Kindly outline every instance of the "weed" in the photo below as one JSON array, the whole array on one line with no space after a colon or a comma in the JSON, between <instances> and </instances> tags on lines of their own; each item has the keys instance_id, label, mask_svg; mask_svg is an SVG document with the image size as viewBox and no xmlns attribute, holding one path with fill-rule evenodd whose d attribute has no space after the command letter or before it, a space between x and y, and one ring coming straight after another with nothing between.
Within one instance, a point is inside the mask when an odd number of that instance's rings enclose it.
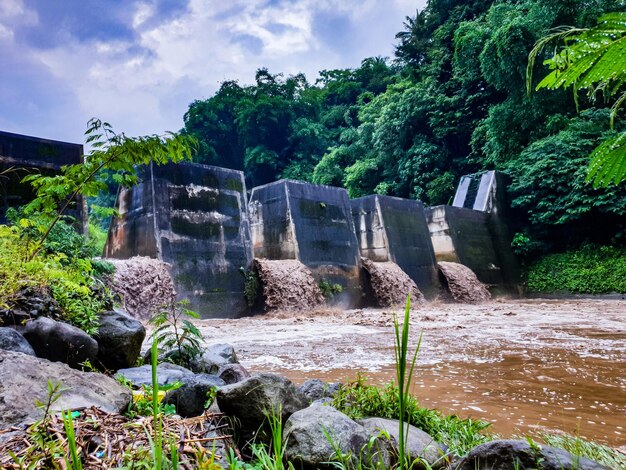
<instances>
[{"instance_id":1,"label":"weed","mask_svg":"<svg viewBox=\"0 0 626 470\"><path fill-rule=\"evenodd\" d=\"M166 360L187 367L189 367L192 360L201 353L200 344L202 337L200 331L186 318L198 319L199 315L195 312L187 308L190 303L185 300L167 305L163 305L161 311L148 321L156 327L151 337L153 342L159 344L165 354Z\"/></svg>"},{"instance_id":2,"label":"weed","mask_svg":"<svg viewBox=\"0 0 626 470\"><path fill-rule=\"evenodd\" d=\"M558 435L543 433L539 437L548 445L566 450L576 457L585 457L609 468L614 469L626 468L626 455L608 447L603 445L585 440L579 437L568 435Z\"/></svg>"},{"instance_id":3,"label":"weed","mask_svg":"<svg viewBox=\"0 0 626 470\"><path fill-rule=\"evenodd\" d=\"M240 267L240 271L244 277L244 296L249 307L253 307L261 291L261 283L259 278L256 272L252 270L246 270L242 267Z\"/></svg>"},{"instance_id":4,"label":"weed","mask_svg":"<svg viewBox=\"0 0 626 470\"><path fill-rule=\"evenodd\" d=\"M318 287L319 287L324 297L328 299L332 299L335 295L339 294L343 291L343 287L339 284L335 283L332 283L326 279L321 279L318 283Z\"/></svg>"}]
</instances>

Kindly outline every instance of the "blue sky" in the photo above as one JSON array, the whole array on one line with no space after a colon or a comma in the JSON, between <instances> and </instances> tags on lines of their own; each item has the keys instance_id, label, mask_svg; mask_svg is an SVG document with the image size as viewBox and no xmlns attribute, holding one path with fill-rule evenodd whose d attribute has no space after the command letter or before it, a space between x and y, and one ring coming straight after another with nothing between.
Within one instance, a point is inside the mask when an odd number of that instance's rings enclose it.
<instances>
[{"instance_id":1,"label":"blue sky","mask_svg":"<svg viewBox=\"0 0 626 470\"><path fill-rule=\"evenodd\" d=\"M302 71L312 83L319 70L358 66L363 57L393 55L394 34L401 30L403 20L425 6L426 0L137 0L0 0L0 130L81 143L87 119L96 116L111 123L116 131L139 135L179 130L183 124L183 116L191 101L210 97L224 80L235 79L244 84L253 82L256 69L267 66L272 73L294 74Z\"/></svg>"}]
</instances>

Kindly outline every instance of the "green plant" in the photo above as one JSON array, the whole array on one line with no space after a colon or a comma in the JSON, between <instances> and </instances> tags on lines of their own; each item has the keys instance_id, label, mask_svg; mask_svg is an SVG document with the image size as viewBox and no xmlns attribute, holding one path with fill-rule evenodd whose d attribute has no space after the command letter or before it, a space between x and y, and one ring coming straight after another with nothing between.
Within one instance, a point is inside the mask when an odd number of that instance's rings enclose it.
<instances>
[{"instance_id":1,"label":"green plant","mask_svg":"<svg viewBox=\"0 0 626 470\"><path fill-rule=\"evenodd\" d=\"M380 447L381 439L385 439L389 440L389 435L382 431L378 434L372 435L368 441L360 450L359 455L355 457L351 451L347 452L343 452L335 435L323 426L322 431L333 450L333 454L329 463L339 470L381 470L385 469L384 462L380 457L381 449Z\"/></svg>"},{"instance_id":2,"label":"green plant","mask_svg":"<svg viewBox=\"0 0 626 470\"><path fill-rule=\"evenodd\" d=\"M285 468L284 459L285 446L283 441L282 408L280 407L276 410L266 410L265 415L268 421L271 432L271 445L269 451L265 445L255 443L252 447L253 455L258 461L262 470L282 470ZM294 466L291 462L287 462L287 468L293 470Z\"/></svg>"},{"instance_id":3,"label":"green plant","mask_svg":"<svg viewBox=\"0 0 626 470\"><path fill-rule=\"evenodd\" d=\"M152 445L154 465L154 470L162 470L162 465L163 440L162 437L162 421L159 404L159 395L158 397L159 386L157 376L158 346L158 341L155 339L152 344L151 349L151 367L152 389L152 412L154 433Z\"/></svg>"},{"instance_id":4,"label":"green plant","mask_svg":"<svg viewBox=\"0 0 626 470\"><path fill-rule=\"evenodd\" d=\"M582 439L582 438L565 434L561 435L542 433L539 437L548 445L566 450L576 457L584 457L596 462L610 469L617 469L626 468L626 455L616 450L600 444Z\"/></svg>"},{"instance_id":5,"label":"green plant","mask_svg":"<svg viewBox=\"0 0 626 470\"><path fill-rule=\"evenodd\" d=\"M158 343L160 352L164 352L166 360L170 361L177 364L189 367L190 363L201 351L200 344L202 340L202 335L199 331L188 318L194 319L198 319L199 315L195 312L187 308L189 303L186 299L178 302L173 302L169 305L163 305L161 311L152 317L148 322L154 325L155 329L152 335L153 343Z\"/></svg>"},{"instance_id":6,"label":"green plant","mask_svg":"<svg viewBox=\"0 0 626 470\"><path fill-rule=\"evenodd\" d=\"M343 287L339 284L335 283L332 283L326 279L322 278L317 284L325 298L332 299L335 295L339 294L343 291Z\"/></svg>"},{"instance_id":7,"label":"green plant","mask_svg":"<svg viewBox=\"0 0 626 470\"><path fill-rule=\"evenodd\" d=\"M532 84L532 73L535 60L547 44L557 41L562 41L561 47L556 47L553 57L545 61L552 71L540 81L536 89L546 88L552 89L573 87L575 99L579 90L586 90L593 101L600 92L606 100L617 94L618 96L611 109L610 122L612 128L619 109L626 101L626 12L616 12L602 15L594 27L584 28L565 27L539 40L529 55L527 74L527 90L530 95ZM587 180L597 187L620 183L626 179L626 131L605 141L591 153Z\"/></svg>"},{"instance_id":8,"label":"green plant","mask_svg":"<svg viewBox=\"0 0 626 470\"><path fill-rule=\"evenodd\" d=\"M257 274L254 270L246 270L242 267L240 267L240 271L244 277L244 296L249 307L253 307L261 291L261 283L259 278Z\"/></svg>"},{"instance_id":9,"label":"green plant","mask_svg":"<svg viewBox=\"0 0 626 470\"><path fill-rule=\"evenodd\" d=\"M586 245L577 250L561 253L549 254L529 265L525 274L528 290L536 292L564 292L594 294L612 293L626 293L626 248L611 247L605 246Z\"/></svg>"},{"instance_id":10,"label":"green plant","mask_svg":"<svg viewBox=\"0 0 626 470\"><path fill-rule=\"evenodd\" d=\"M396 375L398 386L399 435L398 444L398 467L402 470L408 467L406 461L405 449L408 436L408 427L405 426L405 421L407 417L407 408L410 397L410 391L411 381L417 356L421 345L422 335L421 333L419 340L412 357L408 363L409 355L408 343L410 324L410 310L411 300L409 295L407 297L403 322L401 328L396 314L394 313L393 320L395 336L395 341L394 345L395 355Z\"/></svg>"},{"instance_id":11,"label":"green plant","mask_svg":"<svg viewBox=\"0 0 626 470\"><path fill-rule=\"evenodd\" d=\"M71 412L67 411L62 411L61 415L70 451L70 455L72 460L72 464L71 468L74 470L82 470L83 466L77 449L75 433Z\"/></svg>"}]
</instances>

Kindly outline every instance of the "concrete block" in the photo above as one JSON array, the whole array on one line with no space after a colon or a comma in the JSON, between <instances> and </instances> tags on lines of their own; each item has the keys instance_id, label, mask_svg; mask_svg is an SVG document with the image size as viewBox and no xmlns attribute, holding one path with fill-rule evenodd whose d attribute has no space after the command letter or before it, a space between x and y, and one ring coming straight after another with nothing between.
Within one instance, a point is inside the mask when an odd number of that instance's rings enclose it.
<instances>
[{"instance_id":1,"label":"concrete block","mask_svg":"<svg viewBox=\"0 0 626 470\"><path fill-rule=\"evenodd\" d=\"M421 292L428 298L434 298L440 289L435 256L423 205L420 201L377 195L371 195L351 201L352 213L361 255L373 261L382 262L391 261L397 264L414 281Z\"/></svg>"},{"instance_id":2,"label":"concrete block","mask_svg":"<svg viewBox=\"0 0 626 470\"><path fill-rule=\"evenodd\" d=\"M354 230L349 199L345 189L288 180L283 180L253 188L249 208L251 231L255 257L274 260L285 259L297 259L310 269L317 282L322 279L341 284L343 288L342 300L354 307L360 303L360 258L358 244Z\"/></svg>"},{"instance_id":3,"label":"concrete block","mask_svg":"<svg viewBox=\"0 0 626 470\"><path fill-rule=\"evenodd\" d=\"M121 216L112 221L105 250L105 256L124 259L134 256L147 256L159 259L171 265L171 271L178 297L188 299L194 309L204 317L236 317L248 312L243 293L244 279L239 269L249 267L252 257L243 174L239 171L198 164L184 164L151 165L143 169L142 182L133 188L121 189L117 199L117 206Z\"/></svg>"}]
</instances>

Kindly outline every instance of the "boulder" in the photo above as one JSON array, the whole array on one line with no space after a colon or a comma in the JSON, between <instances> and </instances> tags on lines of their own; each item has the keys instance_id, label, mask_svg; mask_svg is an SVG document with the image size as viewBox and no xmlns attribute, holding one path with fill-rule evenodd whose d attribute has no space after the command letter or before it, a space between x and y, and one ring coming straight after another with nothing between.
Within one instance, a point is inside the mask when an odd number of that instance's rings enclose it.
<instances>
[{"instance_id":1,"label":"boulder","mask_svg":"<svg viewBox=\"0 0 626 470\"><path fill-rule=\"evenodd\" d=\"M0 327L0 349L27 354L35 357L35 353L32 347L24 337L24 336L12 328L4 327Z\"/></svg>"},{"instance_id":2,"label":"boulder","mask_svg":"<svg viewBox=\"0 0 626 470\"><path fill-rule=\"evenodd\" d=\"M49 288L44 288L31 286L20 289L12 299L11 308L7 309L0 308L0 326L22 325L28 321L35 319L41 316L49 317L57 320L61 320L61 309L58 303L52 296Z\"/></svg>"},{"instance_id":3,"label":"boulder","mask_svg":"<svg viewBox=\"0 0 626 470\"><path fill-rule=\"evenodd\" d=\"M214 375L204 374L198 374L189 378L185 378L184 384L179 388L168 392L164 399L165 403L175 405L177 413L181 416L186 418L202 415L205 409L205 405L209 397L210 392L218 389L226 384L223 380Z\"/></svg>"},{"instance_id":4,"label":"boulder","mask_svg":"<svg viewBox=\"0 0 626 470\"><path fill-rule=\"evenodd\" d=\"M23 335L30 344L38 357L50 360L63 362L74 368L81 368L80 364L88 360L93 363L97 355L98 349L98 343L84 331L74 326L44 317L40 317L35 320L29 321L25 325L17 327L18 331Z\"/></svg>"},{"instance_id":5,"label":"boulder","mask_svg":"<svg viewBox=\"0 0 626 470\"><path fill-rule=\"evenodd\" d=\"M405 449L405 454L408 460L413 462L410 468L417 469L430 469L445 468L448 462L446 456L447 452L446 447L438 443L427 433L420 429L405 423L405 437L407 437ZM388 435L391 444L396 454L398 450L399 434L399 420L379 418L375 417L356 421L366 428L372 434L378 434L382 431Z\"/></svg>"},{"instance_id":6,"label":"boulder","mask_svg":"<svg viewBox=\"0 0 626 470\"><path fill-rule=\"evenodd\" d=\"M119 369L128 368L134 366L140 354L141 346L146 335L146 331L142 323L128 315L127 313L119 309L115 309L100 314L100 324L95 337L98 344L98 351L97 358L101 366L106 369L115 371Z\"/></svg>"},{"instance_id":7,"label":"boulder","mask_svg":"<svg viewBox=\"0 0 626 470\"><path fill-rule=\"evenodd\" d=\"M115 380L103 374L77 371L64 364L10 351L0 350L0 429L37 419L41 416L41 411L36 405L37 400L44 402L48 399L48 381L61 384L64 390L59 399L52 404L52 410L74 409L84 407L96 406L107 412L125 412L131 400L131 392Z\"/></svg>"},{"instance_id":8,"label":"boulder","mask_svg":"<svg viewBox=\"0 0 626 470\"><path fill-rule=\"evenodd\" d=\"M608 470L607 468L591 460L581 457L577 457L563 450L547 446L531 446L527 441L509 440L495 440L478 446L473 449L454 466L454 470L472 470L476 469L505 470L527 469L548 470Z\"/></svg>"},{"instance_id":9,"label":"boulder","mask_svg":"<svg viewBox=\"0 0 626 470\"><path fill-rule=\"evenodd\" d=\"M185 368L174 364L166 363L157 364L157 381L160 386L177 382L185 383L194 376L193 372ZM151 366L150 364L137 367L117 370L117 374L123 377L137 387L145 385L152 386L152 375Z\"/></svg>"},{"instance_id":10,"label":"boulder","mask_svg":"<svg viewBox=\"0 0 626 470\"><path fill-rule=\"evenodd\" d=\"M222 365L238 363L237 355L232 345L228 344L214 344L207 347L201 355L192 360L189 368L195 372L212 374L216 374Z\"/></svg>"},{"instance_id":11,"label":"boulder","mask_svg":"<svg viewBox=\"0 0 626 470\"><path fill-rule=\"evenodd\" d=\"M319 379L311 379L306 381L299 387L299 391L303 393L310 402L312 402L326 398L332 398L339 392L341 384L337 383L326 383Z\"/></svg>"},{"instance_id":12,"label":"boulder","mask_svg":"<svg viewBox=\"0 0 626 470\"><path fill-rule=\"evenodd\" d=\"M232 384L243 381L251 375L241 364L236 363L234 364L227 364L220 366L220 367L216 375L222 379L226 384Z\"/></svg>"},{"instance_id":13,"label":"boulder","mask_svg":"<svg viewBox=\"0 0 626 470\"><path fill-rule=\"evenodd\" d=\"M371 466L378 468L391 468L393 463L391 449L387 441L380 439L371 440L372 435L367 429L332 407L314 403L310 407L294 413L285 424L283 434L285 441L285 456L287 460L294 463L297 468L309 469L326 468L337 468L330 462L339 460L336 454L336 448L356 467L360 460L364 467Z\"/></svg>"},{"instance_id":14,"label":"boulder","mask_svg":"<svg viewBox=\"0 0 626 470\"><path fill-rule=\"evenodd\" d=\"M240 382L223 387L217 391L217 402L220 410L227 415L237 418L244 433L249 432L253 433L261 427L266 420L266 414L281 410L281 418L283 422L292 414L308 406L307 400L296 388L292 382L285 378L274 374L267 373L255 374Z\"/></svg>"}]
</instances>

